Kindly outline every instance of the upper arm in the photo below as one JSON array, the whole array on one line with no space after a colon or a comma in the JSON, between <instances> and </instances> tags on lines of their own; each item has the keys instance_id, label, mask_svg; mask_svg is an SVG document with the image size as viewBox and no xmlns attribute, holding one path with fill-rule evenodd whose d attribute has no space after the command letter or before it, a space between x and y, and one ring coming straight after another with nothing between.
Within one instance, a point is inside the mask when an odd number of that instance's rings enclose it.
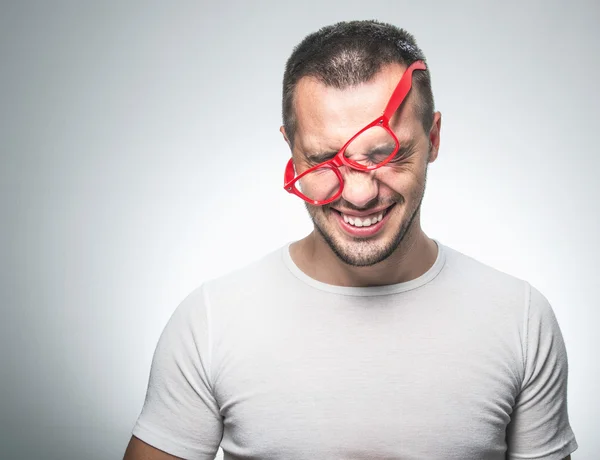
<instances>
[{"instance_id":1,"label":"upper arm","mask_svg":"<svg viewBox=\"0 0 600 460\"><path fill-rule=\"evenodd\" d=\"M214 395L210 369L210 333L206 308L206 301L203 289L197 289L181 303L171 317L159 339L152 362L147 392L143 408L132 432L134 437L160 450L185 459L190 458L206 460L213 459L217 453L223 432L223 423L218 404ZM158 454L149 447L142 446L134 439L132 443L134 448Z\"/></svg>"},{"instance_id":2,"label":"upper arm","mask_svg":"<svg viewBox=\"0 0 600 460\"><path fill-rule=\"evenodd\" d=\"M548 458L552 455L561 458L577 449L577 442L570 426L567 407L567 393L568 365L566 349L560 329L552 308L546 298L536 289L528 285L528 301L522 334L523 348L523 376L520 392L517 397L512 411L510 423L507 428L508 459L531 457L540 458Z\"/></svg>"},{"instance_id":3,"label":"upper arm","mask_svg":"<svg viewBox=\"0 0 600 460\"><path fill-rule=\"evenodd\" d=\"M173 456L150 445L133 436L132 436L125 453L123 460L181 460L181 458Z\"/></svg>"}]
</instances>

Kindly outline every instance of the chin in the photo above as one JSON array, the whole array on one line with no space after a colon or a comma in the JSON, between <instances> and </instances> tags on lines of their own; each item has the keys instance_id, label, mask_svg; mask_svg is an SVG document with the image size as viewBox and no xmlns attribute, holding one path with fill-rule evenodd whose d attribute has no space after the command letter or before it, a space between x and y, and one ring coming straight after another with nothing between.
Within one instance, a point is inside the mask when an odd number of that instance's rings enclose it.
<instances>
[{"instance_id":1,"label":"chin","mask_svg":"<svg viewBox=\"0 0 600 460\"><path fill-rule=\"evenodd\" d=\"M384 242L367 241L349 242L344 242L340 244L337 242L329 240L324 236L329 246L339 259L344 263L350 266L357 267L366 267L375 265L389 258L395 251L399 244L392 240Z\"/></svg>"},{"instance_id":2,"label":"chin","mask_svg":"<svg viewBox=\"0 0 600 460\"><path fill-rule=\"evenodd\" d=\"M408 219L403 214L405 207L398 206L393 212L397 215L391 216L379 235L368 238L354 238L338 228L333 216L327 214L334 211L324 212L320 210L316 213L309 211L314 224L315 228L336 256L345 264L355 267L366 267L375 265L389 258L398 249L411 225L415 213Z\"/></svg>"}]
</instances>

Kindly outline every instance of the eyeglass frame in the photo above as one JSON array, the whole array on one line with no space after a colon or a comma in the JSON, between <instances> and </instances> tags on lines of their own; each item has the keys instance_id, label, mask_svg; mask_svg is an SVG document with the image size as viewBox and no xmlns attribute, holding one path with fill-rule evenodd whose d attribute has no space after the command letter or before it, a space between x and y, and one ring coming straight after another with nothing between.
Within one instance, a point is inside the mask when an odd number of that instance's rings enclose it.
<instances>
[{"instance_id":1,"label":"eyeglass frame","mask_svg":"<svg viewBox=\"0 0 600 460\"><path fill-rule=\"evenodd\" d=\"M397 137L389 125L389 121L406 97L412 87L412 74L414 70L427 70L426 64L419 60L414 62L406 69L391 96L381 116L365 126L349 139L333 158L312 167L296 176L293 157L288 162L284 174L284 189L289 193L294 194L310 204L323 206L337 200L343 192L344 186L344 179L338 167L346 166L359 171L368 172L380 168L390 162L398 152L400 145ZM367 130L379 125L391 135L395 143L395 147L392 153L383 161L375 165L366 166L352 160L344 155L346 149L357 137ZM322 167L329 167L336 175L341 186L334 196L325 200L312 200L297 189L296 182L306 175Z\"/></svg>"}]
</instances>

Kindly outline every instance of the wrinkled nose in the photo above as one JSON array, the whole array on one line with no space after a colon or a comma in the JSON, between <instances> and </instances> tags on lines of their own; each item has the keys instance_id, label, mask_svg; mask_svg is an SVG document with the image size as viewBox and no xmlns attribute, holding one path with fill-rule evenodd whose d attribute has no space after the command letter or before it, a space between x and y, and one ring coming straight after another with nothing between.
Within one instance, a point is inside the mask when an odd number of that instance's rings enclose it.
<instances>
[{"instance_id":1,"label":"wrinkled nose","mask_svg":"<svg viewBox=\"0 0 600 460\"><path fill-rule=\"evenodd\" d=\"M377 197L379 191L378 188L378 182L375 178L374 172L366 172L354 170L347 168L343 175L344 181L344 186L342 194L343 199L351 203L358 208L363 208Z\"/></svg>"}]
</instances>

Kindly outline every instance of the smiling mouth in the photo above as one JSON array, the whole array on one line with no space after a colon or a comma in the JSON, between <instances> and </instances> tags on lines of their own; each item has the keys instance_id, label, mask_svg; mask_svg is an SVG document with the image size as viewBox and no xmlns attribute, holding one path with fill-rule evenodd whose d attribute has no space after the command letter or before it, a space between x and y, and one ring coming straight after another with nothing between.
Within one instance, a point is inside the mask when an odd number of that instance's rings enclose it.
<instances>
[{"instance_id":1,"label":"smiling mouth","mask_svg":"<svg viewBox=\"0 0 600 460\"><path fill-rule=\"evenodd\" d=\"M380 212L360 217L356 216L350 215L345 214L335 209L331 209L343 218L344 222L351 226L359 228L372 226L380 222L386 215L396 204L390 206L384 210Z\"/></svg>"}]
</instances>

